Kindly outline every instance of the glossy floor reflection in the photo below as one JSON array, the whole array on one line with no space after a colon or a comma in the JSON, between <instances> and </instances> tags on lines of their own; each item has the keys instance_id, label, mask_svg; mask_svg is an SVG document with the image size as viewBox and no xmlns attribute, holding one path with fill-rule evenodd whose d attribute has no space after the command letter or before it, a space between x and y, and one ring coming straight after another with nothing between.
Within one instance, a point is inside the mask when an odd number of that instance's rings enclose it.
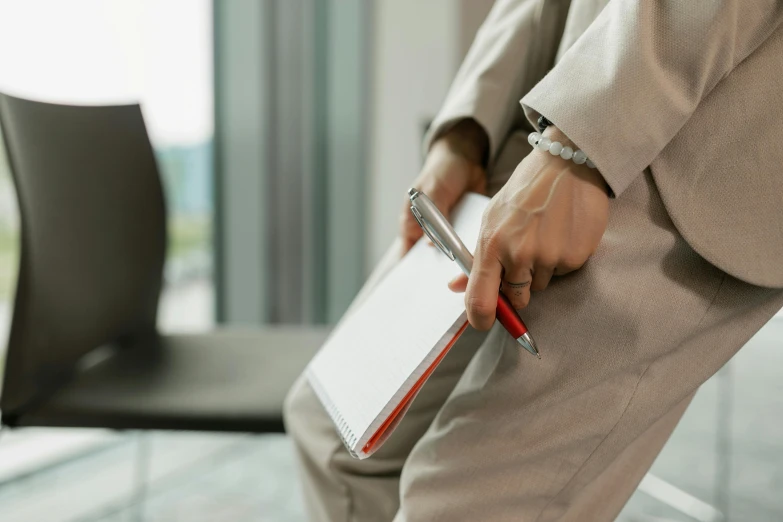
<instances>
[{"instance_id":1,"label":"glossy floor reflection","mask_svg":"<svg viewBox=\"0 0 783 522\"><path fill-rule=\"evenodd\" d=\"M298 490L296 486L292 452L288 440L281 436L249 436L167 432L134 433L87 455L0 487L0 520L7 522L45 521L50 522L151 522L202 521L299 522L304 519Z\"/></svg>"},{"instance_id":2,"label":"glossy floor reflection","mask_svg":"<svg viewBox=\"0 0 783 522\"><path fill-rule=\"evenodd\" d=\"M0 484L0 519L4 522L157 522L198 521L305 522L290 442L282 436L219 435L198 433L154 432L121 434L79 457L30 475ZM783 381L779 377L783 364L783 320L773 320L721 373L704 385L650 473L668 488L652 487L648 493L638 490L618 520L625 522L717 520L762 522L783 521Z\"/></svg>"}]
</instances>

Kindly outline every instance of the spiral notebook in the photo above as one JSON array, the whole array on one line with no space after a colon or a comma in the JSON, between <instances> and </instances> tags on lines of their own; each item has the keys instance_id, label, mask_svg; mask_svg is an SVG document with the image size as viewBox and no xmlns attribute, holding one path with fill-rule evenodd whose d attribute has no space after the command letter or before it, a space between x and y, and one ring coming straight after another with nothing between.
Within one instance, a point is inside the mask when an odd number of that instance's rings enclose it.
<instances>
[{"instance_id":1,"label":"spiral notebook","mask_svg":"<svg viewBox=\"0 0 783 522\"><path fill-rule=\"evenodd\" d=\"M332 419L346 446L353 456L362 459L377 451L402 418L421 387L467 326L463 295L451 292L447 287L448 281L459 273L459 267L423 238L377 284L358 307L347 313L309 365L305 373L309 382ZM489 199L477 194L467 194L453 211L451 217L452 224L467 247L472 250L477 241L482 215Z\"/></svg>"}]
</instances>

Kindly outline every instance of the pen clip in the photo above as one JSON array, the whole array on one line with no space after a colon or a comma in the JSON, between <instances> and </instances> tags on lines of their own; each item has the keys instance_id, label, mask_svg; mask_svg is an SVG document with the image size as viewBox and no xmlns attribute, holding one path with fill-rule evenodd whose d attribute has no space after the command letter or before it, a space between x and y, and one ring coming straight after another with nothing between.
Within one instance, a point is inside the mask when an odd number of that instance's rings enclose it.
<instances>
[{"instance_id":1,"label":"pen clip","mask_svg":"<svg viewBox=\"0 0 783 522\"><path fill-rule=\"evenodd\" d=\"M424 232L429 238L452 262L456 259L452 251L446 247L434 231L430 227L419 211L415 206L411 206L411 211L414 217Z\"/></svg>"}]
</instances>

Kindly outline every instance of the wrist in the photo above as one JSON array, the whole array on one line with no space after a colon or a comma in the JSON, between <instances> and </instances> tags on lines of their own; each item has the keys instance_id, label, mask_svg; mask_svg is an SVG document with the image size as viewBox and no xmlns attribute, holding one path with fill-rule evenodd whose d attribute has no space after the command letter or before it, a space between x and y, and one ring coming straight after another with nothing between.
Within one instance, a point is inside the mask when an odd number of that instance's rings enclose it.
<instances>
[{"instance_id":1,"label":"wrist","mask_svg":"<svg viewBox=\"0 0 783 522\"><path fill-rule=\"evenodd\" d=\"M466 118L458 122L436 139L434 144L443 145L447 147L451 152L478 166L484 167L488 164L489 142L488 135L481 125L472 118Z\"/></svg>"},{"instance_id":2,"label":"wrist","mask_svg":"<svg viewBox=\"0 0 783 522\"><path fill-rule=\"evenodd\" d=\"M557 141L561 143L565 146L570 146L573 150L578 150L578 147L558 128L552 125L545 128L542 135L549 138L553 141Z\"/></svg>"},{"instance_id":3,"label":"wrist","mask_svg":"<svg viewBox=\"0 0 783 522\"><path fill-rule=\"evenodd\" d=\"M594 179L596 184L601 186L609 196L613 193L603 177L597 169L588 167L588 164L582 164L573 164L571 167L577 172L589 179ZM548 125L541 134L548 138L553 142L558 142L565 146L571 147L574 151L579 150L579 147L566 136L560 129L553 125Z\"/></svg>"}]
</instances>

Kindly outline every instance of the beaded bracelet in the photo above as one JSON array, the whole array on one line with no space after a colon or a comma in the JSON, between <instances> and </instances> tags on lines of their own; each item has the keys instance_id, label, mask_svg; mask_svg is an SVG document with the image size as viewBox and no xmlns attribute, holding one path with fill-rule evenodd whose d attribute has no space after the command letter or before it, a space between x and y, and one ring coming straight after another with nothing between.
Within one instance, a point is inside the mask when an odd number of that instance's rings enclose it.
<instances>
[{"instance_id":1,"label":"beaded bracelet","mask_svg":"<svg viewBox=\"0 0 783 522\"><path fill-rule=\"evenodd\" d=\"M571 147L565 146L559 142L552 142L550 138L544 137L540 132L532 132L528 138L528 142L533 146L545 152L548 152L554 156L559 156L566 160L572 160L577 164L585 164L591 169L596 167L595 165L582 150L578 150L574 151Z\"/></svg>"}]
</instances>

